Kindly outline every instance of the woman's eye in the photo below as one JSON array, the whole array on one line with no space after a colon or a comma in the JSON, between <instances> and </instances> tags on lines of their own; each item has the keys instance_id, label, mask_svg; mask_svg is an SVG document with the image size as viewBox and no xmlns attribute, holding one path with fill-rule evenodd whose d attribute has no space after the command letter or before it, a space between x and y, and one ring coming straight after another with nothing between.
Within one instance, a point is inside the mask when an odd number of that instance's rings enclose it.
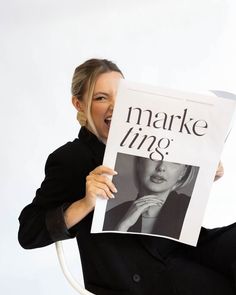
<instances>
[{"instance_id":1,"label":"woman's eye","mask_svg":"<svg viewBox=\"0 0 236 295\"><path fill-rule=\"evenodd\" d=\"M93 98L97 101L101 101L106 99L106 97L104 96L100 96Z\"/></svg>"}]
</instances>

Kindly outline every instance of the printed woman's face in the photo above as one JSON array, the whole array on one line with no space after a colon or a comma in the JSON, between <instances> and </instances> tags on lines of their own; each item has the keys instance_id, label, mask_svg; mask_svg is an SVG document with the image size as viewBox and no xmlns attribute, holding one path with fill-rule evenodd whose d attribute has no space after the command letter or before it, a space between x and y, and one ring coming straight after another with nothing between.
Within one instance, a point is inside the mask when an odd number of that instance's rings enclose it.
<instances>
[{"instance_id":1,"label":"printed woman's face","mask_svg":"<svg viewBox=\"0 0 236 295\"><path fill-rule=\"evenodd\" d=\"M174 189L177 182L182 179L186 171L187 166L182 164L163 161L154 161L150 159L146 158L139 158L137 165L138 172L139 187L142 191L142 193L148 194L152 194L164 192L169 192Z\"/></svg>"}]
</instances>

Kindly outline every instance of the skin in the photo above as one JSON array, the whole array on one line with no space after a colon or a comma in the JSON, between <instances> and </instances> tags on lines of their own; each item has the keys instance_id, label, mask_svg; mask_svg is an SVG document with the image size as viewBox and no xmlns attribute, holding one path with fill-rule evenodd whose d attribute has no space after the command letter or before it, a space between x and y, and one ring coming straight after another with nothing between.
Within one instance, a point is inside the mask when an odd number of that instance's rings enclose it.
<instances>
[{"instance_id":1,"label":"skin","mask_svg":"<svg viewBox=\"0 0 236 295\"><path fill-rule=\"evenodd\" d=\"M114 195L117 191L109 176L113 176L117 174L117 172L110 168L102 165L97 167L92 171L89 174L86 178L86 194L79 200L73 203L64 213L64 217L67 228L69 229L80 221L85 217L94 209L96 200L98 196L107 200L114 198ZM91 114L96 128L101 139L106 142L108 136L111 118L116 97L118 85L119 81L122 77L120 73L112 71L107 73L101 74L98 78L96 82L91 108ZM152 195L147 195L139 199L140 204L138 213L143 210L142 205L148 200L149 204L143 206L144 208L152 206L161 207L163 200L159 200ZM72 97L72 103L77 110L84 111L86 102L86 93L85 93L81 103L76 97ZM220 178L223 174L223 166L220 164L216 174L216 179ZM131 215L135 217L129 224L126 224L126 228L130 228L130 223L134 225L137 214ZM133 212L138 210L134 207L133 207Z\"/></svg>"},{"instance_id":2,"label":"skin","mask_svg":"<svg viewBox=\"0 0 236 295\"><path fill-rule=\"evenodd\" d=\"M96 83L91 107L91 114L96 128L101 139L106 142L108 136L113 110L119 82L122 77L120 73L116 72L105 73L100 75Z\"/></svg>"},{"instance_id":3,"label":"skin","mask_svg":"<svg viewBox=\"0 0 236 295\"><path fill-rule=\"evenodd\" d=\"M216 172L214 181L215 181L221 178L224 174L224 168L222 162L220 161L218 165L217 170Z\"/></svg>"}]
</instances>

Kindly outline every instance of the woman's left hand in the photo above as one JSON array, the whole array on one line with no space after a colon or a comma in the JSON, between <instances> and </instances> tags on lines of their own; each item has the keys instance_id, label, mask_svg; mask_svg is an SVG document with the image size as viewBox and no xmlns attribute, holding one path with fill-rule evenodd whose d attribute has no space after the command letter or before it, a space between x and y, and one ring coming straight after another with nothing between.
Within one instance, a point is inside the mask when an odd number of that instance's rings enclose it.
<instances>
[{"instance_id":1,"label":"woman's left hand","mask_svg":"<svg viewBox=\"0 0 236 295\"><path fill-rule=\"evenodd\" d=\"M215 181L221 178L224 174L224 168L221 161L220 161L218 165L218 166L215 176L214 181Z\"/></svg>"}]
</instances>

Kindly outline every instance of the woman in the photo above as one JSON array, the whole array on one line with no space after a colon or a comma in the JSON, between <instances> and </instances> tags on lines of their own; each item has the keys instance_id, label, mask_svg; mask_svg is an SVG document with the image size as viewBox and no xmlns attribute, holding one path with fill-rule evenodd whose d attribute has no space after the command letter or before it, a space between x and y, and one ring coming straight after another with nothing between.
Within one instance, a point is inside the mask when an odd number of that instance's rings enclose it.
<instances>
[{"instance_id":1,"label":"woman","mask_svg":"<svg viewBox=\"0 0 236 295\"><path fill-rule=\"evenodd\" d=\"M203 230L197 248L185 246L168 240L146 236L110 234L90 234L90 229L96 197L98 195L106 199L111 199L116 191L114 184L103 174L116 175L115 171L107 167L101 166L118 84L123 75L115 64L106 60L91 59L79 66L75 71L72 83L72 102L78 112L78 118L83 126L79 133L79 137L56 150L47 159L45 170L46 175L31 204L24 208L20 216L19 241L22 246L27 249L40 247L48 245L56 241L76 237L79 245L85 283L85 287L96 294L166 294L192 294L236 294L233 285L233 272L232 268L235 264L235 252L236 228L235 224L231 226L217 230Z\"/></svg>"},{"instance_id":2,"label":"woman","mask_svg":"<svg viewBox=\"0 0 236 295\"><path fill-rule=\"evenodd\" d=\"M132 201L127 201L113 208L106 213L104 225L104 230L114 230L126 232L138 232L162 235L175 238L179 238L184 219L188 206L190 200L190 196L176 191L193 181L195 182L198 167L189 166L183 164L164 161L155 161L148 158L134 157L134 178L138 193L136 200Z\"/></svg>"}]
</instances>

